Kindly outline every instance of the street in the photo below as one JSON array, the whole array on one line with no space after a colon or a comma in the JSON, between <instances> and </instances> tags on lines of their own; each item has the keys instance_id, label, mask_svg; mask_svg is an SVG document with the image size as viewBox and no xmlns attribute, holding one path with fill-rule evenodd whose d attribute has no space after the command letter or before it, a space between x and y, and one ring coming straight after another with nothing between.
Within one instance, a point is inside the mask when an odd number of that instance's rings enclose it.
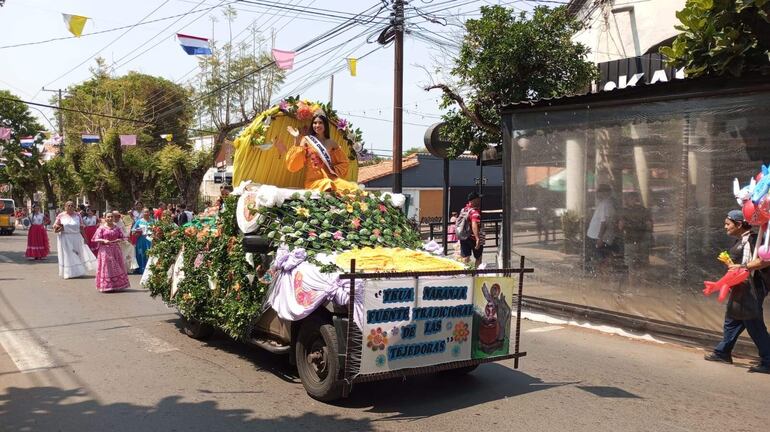
<instances>
[{"instance_id":1,"label":"street","mask_svg":"<svg viewBox=\"0 0 770 432\"><path fill-rule=\"evenodd\" d=\"M98 294L92 277L64 281L58 278L55 253L45 262L24 261L25 231L0 239L0 425L2 431L39 431L270 430L399 431L458 430L632 430L637 431L762 430L770 419L766 407L770 386L769 376L746 373L747 360L733 366L704 362L701 350L630 339L574 328L523 321L522 348L528 352L517 371L510 361L483 365L467 377L422 376L414 379L357 385L349 398L333 406L309 399L287 359L236 342L219 333L205 343L184 336L176 313L138 287L138 276L132 276L132 290L114 294Z\"/></svg>"}]
</instances>

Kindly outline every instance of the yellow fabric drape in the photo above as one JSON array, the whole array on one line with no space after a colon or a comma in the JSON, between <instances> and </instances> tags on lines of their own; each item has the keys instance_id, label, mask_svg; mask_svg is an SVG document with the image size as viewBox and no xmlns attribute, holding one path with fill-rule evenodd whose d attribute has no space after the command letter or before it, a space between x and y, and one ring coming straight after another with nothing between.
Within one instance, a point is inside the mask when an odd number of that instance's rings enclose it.
<instances>
[{"instance_id":1,"label":"yellow fabric drape","mask_svg":"<svg viewBox=\"0 0 770 432\"><path fill-rule=\"evenodd\" d=\"M305 168L293 173L286 168L285 155L278 152L282 144L286 151L294 147L294 138L287 131L287 126L292 126L300 130L305 127L310 127L311 120L300 121L296 119L285 115L275 107L259 115L235 140L233 145L235 149L234 161L233 184L237 186L243 181L249 180L255 183L272 185L288 188L304 188ZM253 145L249 142L255 131L268 115L275 116L265 133L265 143L274 143L269 150L261 150L259 146ZM345 157L349 157L351 150L347 142L337 128L330 124L330 136L340 147ZM349 181L356 182L358 173L358 165L357 160L351 160L344 179Z\"/></svg>"}]
</instances>

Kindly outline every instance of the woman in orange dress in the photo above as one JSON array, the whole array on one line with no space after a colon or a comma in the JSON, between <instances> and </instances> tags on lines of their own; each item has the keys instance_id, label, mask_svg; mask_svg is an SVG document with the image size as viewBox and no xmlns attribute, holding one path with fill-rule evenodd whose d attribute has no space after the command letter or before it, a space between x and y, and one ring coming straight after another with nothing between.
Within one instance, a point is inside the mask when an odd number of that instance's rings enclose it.
<instances>
[{"instance_id":1,"label":"woman in orange dress","mask_svg":"<svg viewBox=\"0 0 770 432\"><path fill-rule=\"evenodd\" d=\"M304 188L323 191L352 191L358 189L358 185L344 179L348 172L349 163L346 155L337 143L330 138L329 121L323 113L317 113L313 116L312 129L309 135L301 137L297 129L290 126L287 129L291 135L295 137L295 145L287 152L286 159L287 169L291 172L297 172L305 168Z\"/></svg>"}]
</instances>

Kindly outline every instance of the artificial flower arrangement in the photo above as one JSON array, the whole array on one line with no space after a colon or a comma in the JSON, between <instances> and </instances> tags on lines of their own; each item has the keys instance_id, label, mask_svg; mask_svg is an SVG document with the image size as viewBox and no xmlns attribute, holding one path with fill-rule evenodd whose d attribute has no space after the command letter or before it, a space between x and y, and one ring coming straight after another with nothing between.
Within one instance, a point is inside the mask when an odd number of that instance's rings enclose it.
<instances>
[{"instance_id":1,"label":"artificial flower arrangement","mask_svg":"<svg viewBox=\"0 0 770 432\"><path fill-rule=\"evenodd\" d=\"M153 297L160 296L166 303L179 309L184 316L220 328L234 338L248 338L268 292L272 276L271 262L275 257L271 252L265 261L243 250L243 231L240 227L248 222L247 231L268 239L275 251L281 245L307 252L307 261L316 265L325 273L347 271L346 264L352 256L360 260L363 271L376 270L379 262L388 262L382 270L396 270L407 262L413 271L421 262L425 269L455 269L463 266L446 258L432 257L432 252L424 252L420 235L401 209L404 203L404 195L362 191L344 195L314 191L297 191L262 184L256 192L252 191L252 200L239 199L238 194L247 193L241 187L225 200L224 209L216 218L198 220L181 227L162 221L153 226L154 243L150 250L151 260L142 281Z\"/></svg>"},{"instance_id":2,"label":"artificial flower arrangement","mask_svg":"<svg viewBox=\"0 0 770 432\"><path fill-rule=\"evenodd\" d=\"M260 147L263 151L268 149L273 145L267 142L265 137L268 129L275 118L279 116L286 115L301 121L309 121L315 113L320 111L324 112L329 121L329 127L337 129L351 150L348 158L353 161L363 149L364 144L361 130L353 127L349 121L339 117L337 113L330 105L301 99L297 96L287 98L262 113L242 132L241 136L246 137L251 145Z\"/></svg>"}]
</instances>

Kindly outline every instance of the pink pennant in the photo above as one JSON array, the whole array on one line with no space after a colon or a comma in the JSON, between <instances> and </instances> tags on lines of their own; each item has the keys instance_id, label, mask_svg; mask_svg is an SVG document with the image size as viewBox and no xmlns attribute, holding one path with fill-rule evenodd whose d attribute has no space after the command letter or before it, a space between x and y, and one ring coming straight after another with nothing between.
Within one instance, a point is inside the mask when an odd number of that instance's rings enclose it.
<instances>
[{"instance_id":1,"label":"pink pennant","mask_svg":"<svg viewBox=\"0 0 770 432\"><path fill-rule=\"evenodd\" d=\"M11 136L11 130L12 129L3 127L1 128L0 129L0 140L10 140Z\"/></svg>"},{"instance_id":2,"label":"pink pennant","mask_svg":"<svg viewBox=\"0 0 770 432\"><path fill-rule=\"evenodd\" d=\"M285 51L276 49L272 49L272 54L277 66L281 69L286 70L291 70L293 67L294 59L297 52L291 51Z\"/></svg>"},{"instance_id":3,"label":"pink pennant","mask_svg":"<svg viewBox=\"0 0 770 432\"><path fill-rule=\"evenodd\" d=\"M120 135L120 140L121 146L135 146L137 143L137 136L135 135Z\"/></svg>"}]
</instances>

